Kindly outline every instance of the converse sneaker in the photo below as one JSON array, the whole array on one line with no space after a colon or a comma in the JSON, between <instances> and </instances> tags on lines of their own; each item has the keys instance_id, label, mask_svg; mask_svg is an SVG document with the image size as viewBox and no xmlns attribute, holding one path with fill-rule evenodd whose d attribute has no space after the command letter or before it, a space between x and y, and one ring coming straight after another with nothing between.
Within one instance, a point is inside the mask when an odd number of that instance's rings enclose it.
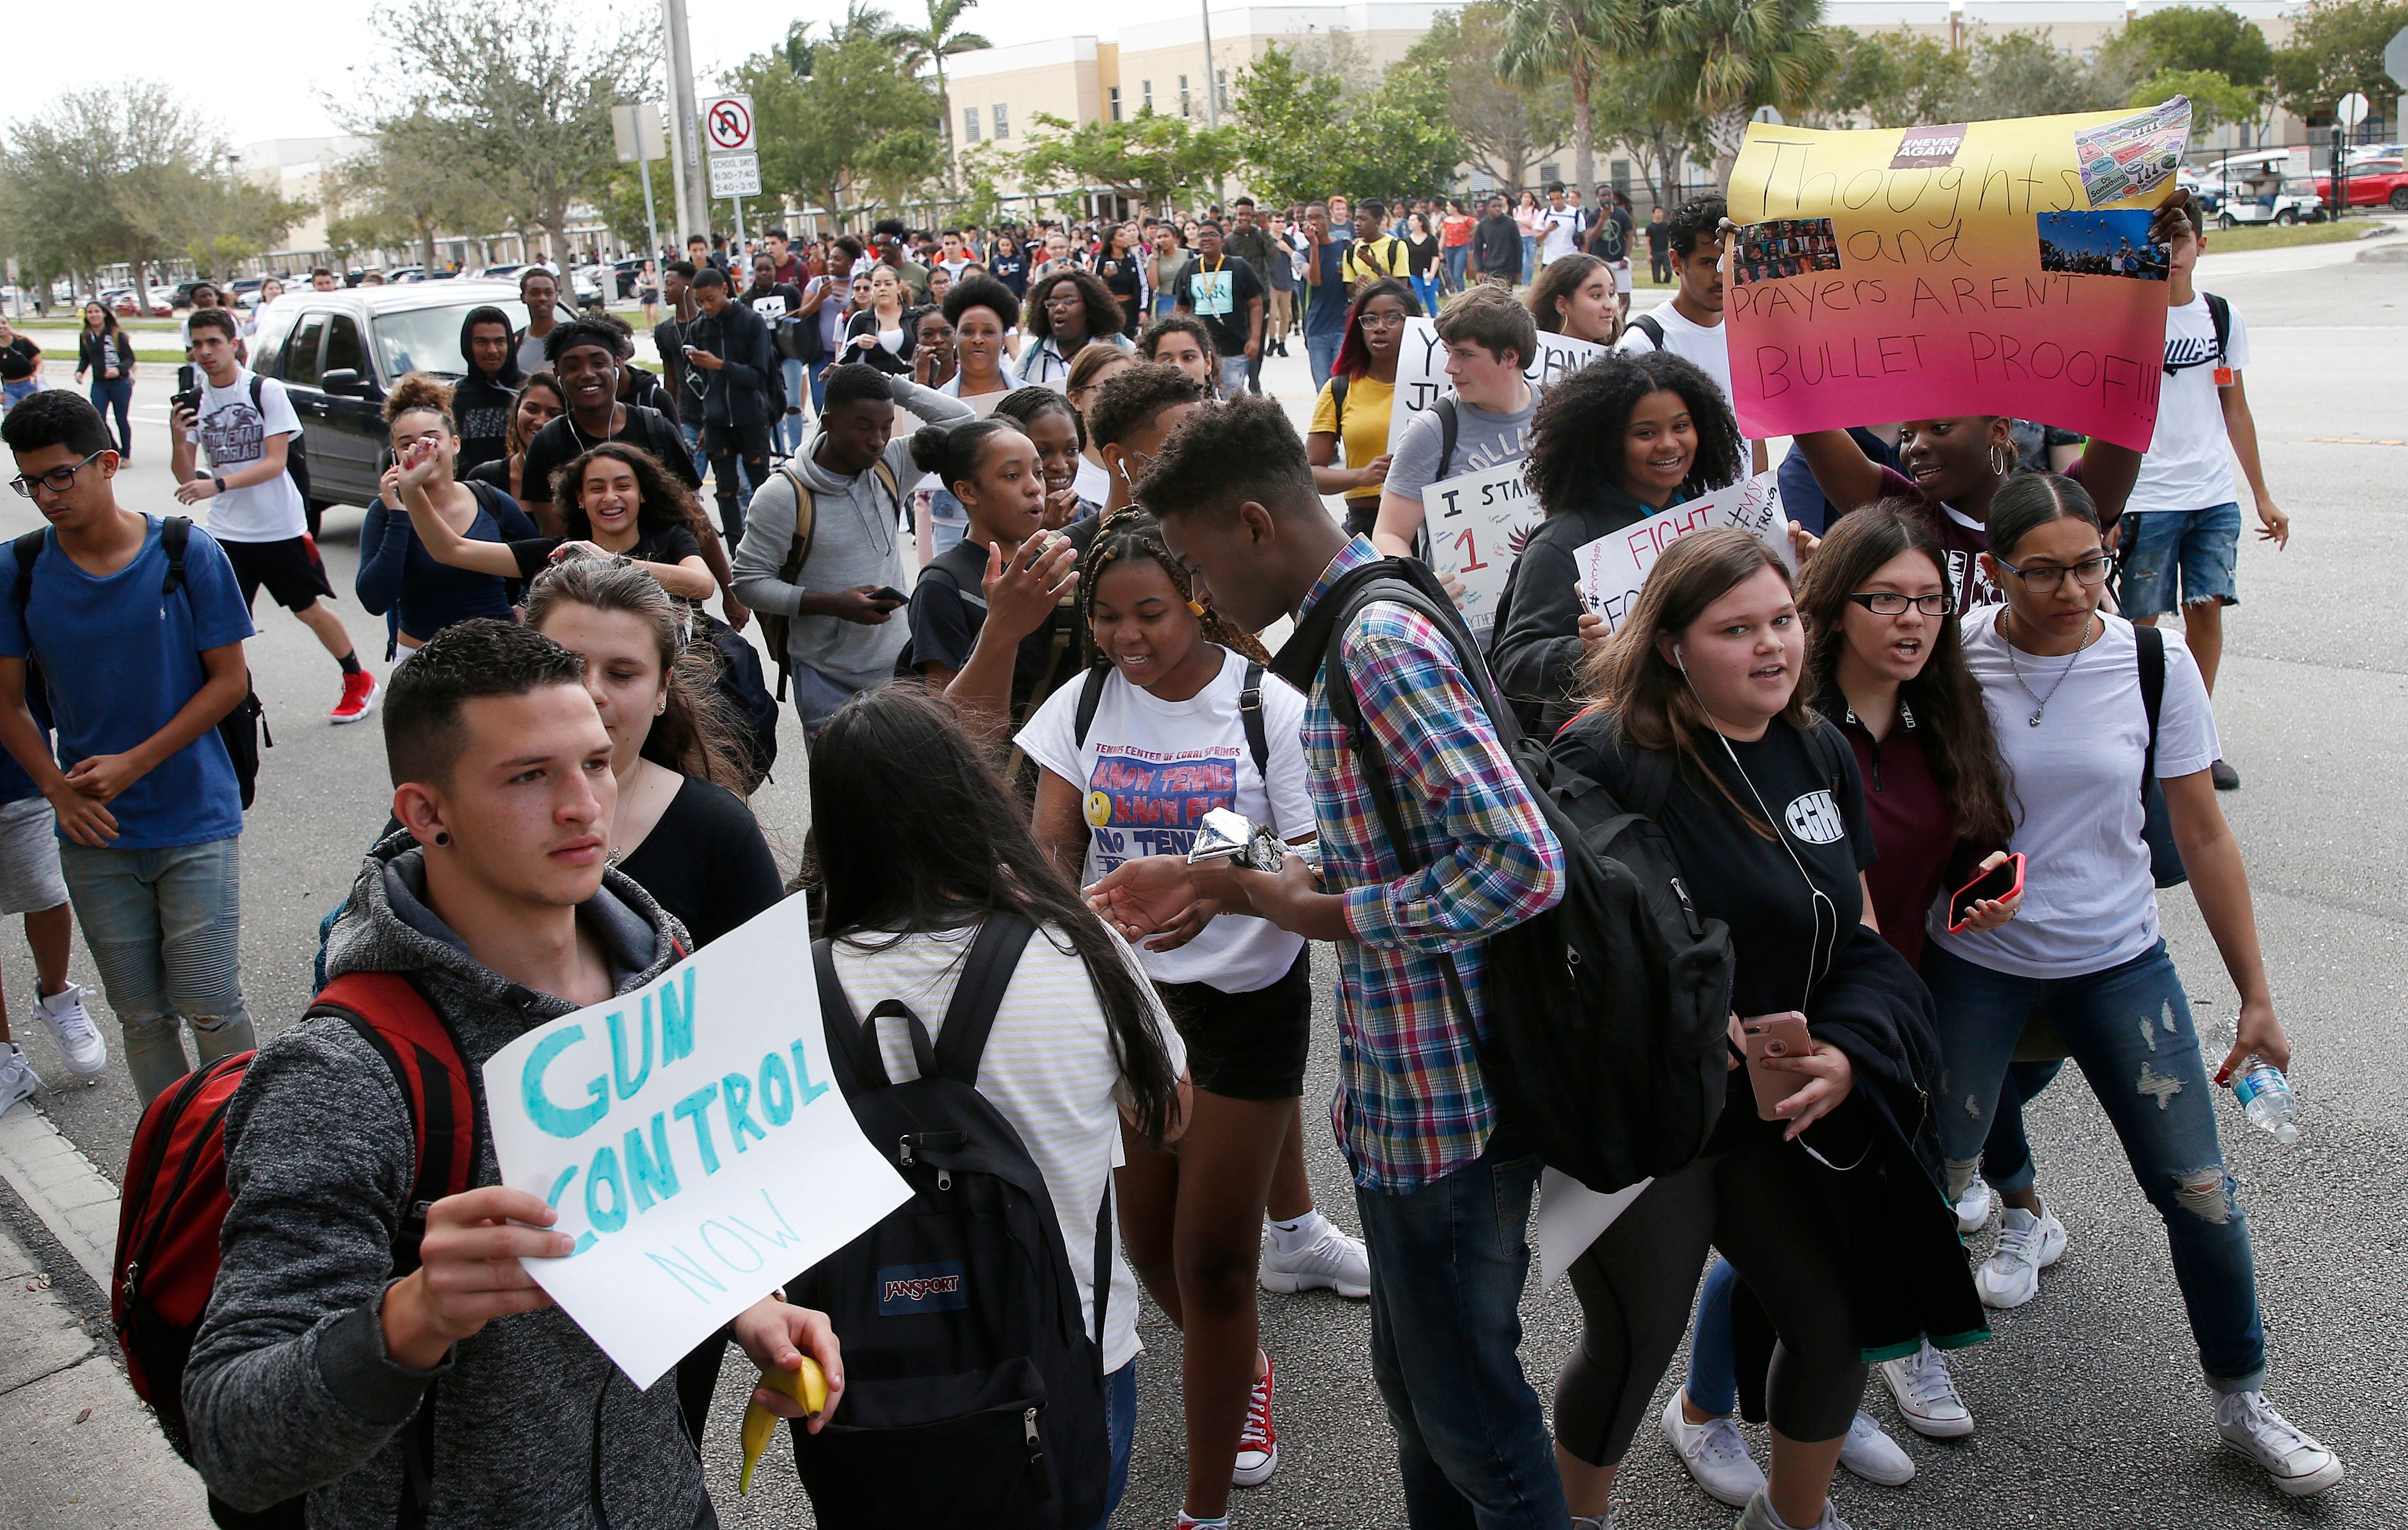
<instances>
[{"instance_id":1,"label":"converse sneaker","mask_svg":"<svg viewBox=\"0 0 2408 1530\"><path fill-rule=\"evenodd\" d=\"M1232 1485L1244 1488L1257 1487L1273 1476L1279 1465L1277 1439L1270 1410L1273 1387L1273 1367L1266 1352L1262 1354L1263 1369L1253 1384L1247 1413L1232 1471Z\"/></svg>"},{"instance_id":2,"label":"converse sneaker","mask_svg":"<svg viewBox=\"0 0 2408 1530\"><path fill-rule=\"evenodd\" d=\"M1828 1498L1823 1515L1813 1525L1792 1526L1772 1509L1764 1492L1760 1491L1751 1497L1736 1524L1735 1530L1850 1530L1849 1526L1838 1517Z\"/></svg>"},{"instance_id":3,"label":"converse sneaker","mask_svg":"<svg viewBox=\"0 0 2408 1530\"><path fill-rule=\"evenodd\" d=\"M342 694L337 705L327 715L336 725L360 722L368 716L381 689L375 677L363 670L344 675Z\"/></svg>"},{"instance_id":4,"label":"converse sneaker","mask_svg":"<svg viewBox=\"0 0 2408 1530\"><path fill-rule=\"evenodd\" d=\"M1976 1172L1955 1206L1960 1235L1971 1236L1979 1232L1986 1223L1997 1204L1993 1192L1983 1178Z\"/></svg>"},{"instance_id":5,"label":"converse sneaker","mask_svg":"<svg viewBox=\"0 0 2408 1530\"><path fill-rule=\"evenodd\" d=\"M2308 1496L2325 1492L2342 1480L2344 1466L2329 1448L2292 1425L2266 1402L2261 1392L2226 1394L2219 1398L2215 1415L2217 1431L2228 1446L2261 1466L2278 1490L2292 1496Z\"/></svg>"},{"instance_id":6,"label":"converse sneaker","mask_svg":"<svg viewBox=\"0 0 2408 1530\"><path fill-rule=\"evenodd\" d=\"M4 1115L19 1102L32 1097L40 1085L40 1080L17 1046L12 1043L0 1043L0 1115Z\"/></svg>"},{"instance_id":7,"label":"converse sneaker","mask_svg":"<svg viewBox=\"0 0 2408 1530\"><path fill-rule=\"evenodd\" d=\"M1909 1426L1929 1438L1954 1438L1971 1434L1975 1423L1956 1388L1942 1356L1926 1341L1916 1353L1879 1364L1881 1378Z\"/></svg>"},{"instance_id":8,"label":"converse sneaker","mask_svg":"<svg viewBox=\"0 0 2408 1530\"><path fill-rule=\"evenodd\" d=\"M1698 1425L1688 1423L1684 1412L1685 1390L1676 1390L1660 1415L1661 1431L1696 1483L1712 1497L1730 1507L1745 1506L1766 1484L1766 1475L1755 1461L1735 1420L1726 1415Z\"/></svg>"},{"instance_id":9,"label":"converse sneaker","mask_svg":"<svg viewBox=\"0 0 2408 1530\"><path fill-rule=\"evenodd\" d=\"M1859 1478L1885 1487L1899 1487L1912 1480L1917 1471L1914 1462L1868 1412L1859 1409L1841 1447L1840 1465Z\"/></svg>"},{"instance_id":10,"label":"converse sneaker","mask_svg":"<svg viewBox=\"0 0 2408 1530\"><path fill-rule=\"evenodd\" d=\"M2037 1215L2014 1207L2004 1208L1996 1250L1976 1272L1980 1301L1995 1309L2011 1309L2028 1302L2038 1294L2039 1271L2057 1262L2066 1250L2067 1237L2063 1223L2043 1207Z\"/></svg>"},{"instance_id":11,"label":"converse sneaker","mask_svg":"<svg viewBox=\"0 0 2408 1530\"><path fill-rule=\"evenodd\" d=\"M89 990L71 981L58 994L45 997L36 990L36 1013L51 1031L69 1073L79 1078L93 1078L107 1069L108 1046L87 1013L83 1000Z\"/></svg>"},{"instance_id":12,"label":"converse sneaker","mask_svg":"<svg viewBox=\"0 0 2408 1530\"><path fill-rule=\"evenodd\" d=\"M1369 1260L1365 1245L1315 1213L1319 1225L1317 1234L1296 1249L1284 1250L1277 1227L1268 1227L1257 1280L1264 1290L1289 1294L1315 1288L1331 1288L1343 1298L1363 1299L1369 1295Z\"/></svg>"}]
</instances>

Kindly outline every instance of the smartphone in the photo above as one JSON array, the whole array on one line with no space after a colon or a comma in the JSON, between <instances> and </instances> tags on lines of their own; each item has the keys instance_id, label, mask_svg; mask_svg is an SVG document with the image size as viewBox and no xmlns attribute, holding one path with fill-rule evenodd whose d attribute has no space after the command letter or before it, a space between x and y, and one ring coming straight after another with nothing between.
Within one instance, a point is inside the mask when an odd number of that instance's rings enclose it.
<instances>
[{"instance_id":1,"label":"smartphone","mask_svg":"<svg viewBox=\"0 0 2408 1530\"><path fill-rule=\"evenodd\" d=\"M201 393L197 390L177 392L171 394L171 410L187 410L196 412L201 399Z\"/></svg>"},{"instance_id":2,"label":"smartphone","mask_svg":"<svg viewBox=\"0 0 2408 1530\"><path fill-rule=\"evenodd\" d=\"M1762 1065L1769 1059L1809 1055L1813 1045L1805 1017L1797 1011L1742 1018L1740 1023L1747 1064L1760 1120L1780 1120L1774 1107L1811 1081L1807 1076Z\"/></svg>"},{"instance_id":3,"label":"smartphone","mask_svg":"<svg viewBox=\"0 0 2408 1530\"><path fill-rule=\"evenodd\" d=\"M899 591L891 586L882 586L871 592L869 597L873 601L896 607L900 607L908 604L909 597Z\"/></svg>"},{"instance_id":4,"label":"smartphone","mask_svg":"<svg viewBox=\"0 0 2408 1530\"><path fill-rule=\"evenodd\" d=\"M2026 858L2020 852L2011 854L2000 864L1977 877L1952 896L1948 927L1949 933L1961 933L1972 920L1974 903L2007 899L2019 894L2023 887Z\"/></svg>"}]
</instances>

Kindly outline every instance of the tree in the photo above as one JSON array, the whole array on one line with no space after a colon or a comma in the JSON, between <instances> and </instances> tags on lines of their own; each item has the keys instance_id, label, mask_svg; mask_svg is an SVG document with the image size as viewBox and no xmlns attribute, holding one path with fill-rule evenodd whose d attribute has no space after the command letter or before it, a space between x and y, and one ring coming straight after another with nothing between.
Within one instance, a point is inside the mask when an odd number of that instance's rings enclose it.
<instances>
[{"instance_id":1,"label":"tree","mask_svg":"<svg viewBox=\"0 0 2408 1530\"><path fill-rule=\"evenodd\" d=\"M326 235L337 249L415 248L422 265L435 267L437 234L492 225L507 216L485 174L475 126L437 116L423 100L376 123L368 135L370 148L337 167L324 199L331 214Z\"/></svg>"},{"instance_id":2,"label":"tree","mask_svg":"<svg viewBox=\"0 0 2408 1530\"><path fill-rule=\"evenodd\" d=\"M1445 90L1445 113L1471 164L1499 185L1524 185L1527 168L1541 155L1565 142L1570 131L1570 98L1562 81L1553 79L1533 87L1510 86L1498 79L1494 65L1502 47L1506 9L1501 0L1476 0L1459 11L1440 11L1427 33L1403 56L1405 65L1437 71Z\"/></svg>"},{"instance_id":3,"label":"tree","mask_svg":"<svg viewBox=\"0 0 2408 1530\"><path fill-rule=\"evenodd\" d=\"M1447 117L1447 84L1442 68L1417 62L1393 64L1369 92L1348 92L1338 76L1305 69L1295 53L1275 44L1239 78L1232 115L1235 151L1252 190L1274 204L1308 201L1340 191L1388 199L1423 195L1452 185L1467 149Z\"/></svg>"},{"instance_id":4,"label":"tree","mask_svg":"<svg viewBox=\"0 0 2408 1530\"><path fill-rule=\"evenodd\" d=\"M1152 208L1167 207L1177 195L1196 186L1216 184L1235 168L1240 159L1240 131L1234 127L1206 128L1180 115L1157 113L1149 106L1125 121L1075 123L1048 113L1034 114L1030 147L1012 158L1024 189L1082 190L1100 186Z\"/></svg>"},{"instance_id":5,"label":"tree","mask_svg":"<svg viewBox=\"0 0 2408 1530\"><path fill-rule=\"evenodd\" d=\"M2136 107L2153 107L2178 95L2188 97L2191 109L2191 133L2194 138L2203 136L2220 123L2255 122L2261 108L2265 93L2258 88L2236 84L2222 73L2202 69L2162 69L2134 88L2128 103Z\"/></svg>"},{"instance_id":6,"label":"tree","mask_svg":"<svg viewBox=\"0 0 2408 1530\"><path fill-rule=\"evenodd\" d=\"M752 96L765 187L821 207L838 223L879 200L919 184L936 170L940 151L934 102L927 86L900 68L894 50L882 40L888 25L883 13L857 4L829 37L801 50L809 75L797 76L795 33L778 51L753 56L731 74L731 83Z\"/></svg>"},{"instance_id":7,"label":"tree","mask_svg":"<svg viewBox=\"0 0 2408 1530\"><path fill-rule=\"evenodd\" d=\"M2263 86L2273 74L2273 51L2256 23L2221 6L2197 7L2185 5L2139 15L2101 50L2101 64L2139 81L2170 71L2211 72L2240 87Z\"/></svg>"},{"instance_id":8,"label":"tree","mask_svg":"<svg viewBox=\"0 0 2408 1530\"><path fill-rule=\"evenodd\" d=\"M609 114L615 102L635 98L647 80L646 63L659 52L651 22L609 24L562 0L535 0L507 8L454 6L444 0L405 0L377 17L390 64L369 94L373 122L417 109L450 128L461 165L480 173L514 224L547 232L555 257L568 258L566 229L570 207L598 191L616 163Z\"/></svg>"},{"instance_id":9,"label":"tree","mask_svg":"<svg viewBox=\"0 0 2408 1530\"><path fill-rule=\"evenodd\" d=\"M1601 141L1622 144L1636 161L1653 199L1669 207L1679 203L1685 179L1683 167L1693 158L1710 158L1704 115L1696 108L1692 83L1678 64L1661 58L1633 63L1614 62L1598 77L1597 131Z\"/></svg>"},{"instance_id":10,"label":"tree","mask_svg":"<svg viewBox=\"0 0 2408 1530\"><path fill-rule=\"evenodd\" d=\"M2408 23L2408 0L2311 0L2306 9L2295 19L2290 38L2275 56L2274 72L2281 106L2307 121L2329 121L2340 97L2353 92L2364 93L2372 101L2387 101L2401 91L2383 70L2383 52L2390 38Z\"/></svg>"},{"instance_id":11,"label":"tree","mask_svg":"<svg viewBox=\"0 0 2408 1530\"><path fill-rule=\"evenodd\" d=\"M1833 51L1819 20L1819 0L1666 0L1649 10L1649 53L1670 61L1692 81L1694 105L1704 116L1718 180L1726 183L1754 112L1767 106L1792 112L1806 108L1834 68Z\"/></svg>"},{"instance_id":12,"label":"tree","mask_svg":"<svg viewBox=\"0 0 2408 1530\"><path fill-rule=\"evenodd\" d=\"M959 53L987 49L993 45L981 34L955 30L960 18L978 0L926 0L926 21L922 27L898 26L886 33L886 40L902 50L899 64L905 73L915 75L924 61L932 67L936 80L935 97L946 162L948 185L953 184L953 141L944 66L946 58Z\"/></svg>"},{"instance_id":13,"label":"tree","mask_svg":"<svg viewBox=\"0 0 2408 1530\"><path fill-rule=\"evenodd\" d=\"M1818 126L1867 125L1884 128L1940 123L1950 120L1955 102L1971 76L1969 56L1931 37L1914 34L1903 28L1866 36L1845 28L1831 29L1835 65L1825 88L1800 119Z\"/></svg>"},{"instance_id":14,"label":"tree","mask_svg":"<svg viewBox=\"0 0 2408 1530\"><path fill-rule=\"evenodd\" d=\"M1500 80L1532 89L1556 77L1565 80L1570 93L1575 181L1584 186L1594 184L1594 92L1597 79L1610 59L1637 57L1645 47L1644 21L1634 6L1616 0L1503 0L1506 7L1496 66Z\"/></svg>"}]
</instances>

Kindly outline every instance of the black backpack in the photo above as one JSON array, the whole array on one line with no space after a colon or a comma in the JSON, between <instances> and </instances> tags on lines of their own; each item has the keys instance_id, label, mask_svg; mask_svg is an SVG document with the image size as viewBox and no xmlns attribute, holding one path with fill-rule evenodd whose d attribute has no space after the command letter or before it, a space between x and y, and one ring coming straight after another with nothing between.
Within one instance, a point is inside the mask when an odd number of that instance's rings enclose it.
<instances>
[{"instance_id":1,"label":"black backpack","mask_svg":"<svg viewBox=\"0 0 2408 1530\"><path fill-rule=\"evenodd\" d=\"M933 1044L920 1018L897 999L881 1001L862 1025L840 984L827 938L814 942L815 969L832 1070L865 1135L912 1187L912 1199L788 1286L789 1299L825 1312L844 1340L847 1385L842 1408L818 1435L793 1431L798 1471L824 1530L1083 1530L1103 1517L1111 1462L1101 1348L1113 1267L1110 1185L1099 1205L1092 1251L1095 1327L1089 1336L1048 1185L1011 1124L973 1085L985 1040L1035 924L1018 913L990 913L969 949L941 1030ZM875 1026L888 1017L908 1024L919 1078L892 1083L883 1066Z\"/></svg>"},{"instance_id":2,"label":"black backpack","mask_svg":"<svg viewBox=\"0 0 2408 1530\"><path fill-rule=\"evenodd\" d=\"M1241 723L1254 767L1268 787L1268 745L1263 709L1261 688L1266 667L1258 662L1248 661L1238 703ZM1085 675L1074 716L1074 745L1082 747L1093 723L1111 666L1108 662L1091 665Z\"/></svg>"},{"instance_id":3,"label":"black backpack","mask_svg":"<svg viewBox=\"0 0 2408 1530\"><path fill-rule=\"evenodd\" d=\"M253 803L263 745L273 748L273 738L265 724L264 706L253 689L248 687L244 697L216 724L238 782L240 806L247 810ZM24 625L32 594L35 564L48 544L46 528L22 534L12 544L16 564L13 597L21 623ZM165 597L185 590L185 553L193 523L189 518L178 516L164 519L162 543L168 568L161 588ZM31 630L27 625L28 648L24 691L28 699L47 694L38 657L31 651Z\"/></svg>"},{"instance_id":4,"label":"black backpack","mask_svg":"<svg viewBox=\"0 0 2408 1530\"><path fill-rule=\"evenodd\" d=\"M1726 1094L1726 1041L1733 958L1727 928L1694 909L1653 811L1671 785L1664 761L1643 764L1638 779L1644 806L1618 802L1603 786L1555 763L1542 741L1525 736L1488 674L1480 647L1433 574L1408 560L1391 559L1350 572L1323 600L1340 613L1327 636L1328 702L1370 791L1380 820L1407 871L1404 827L1377 739L1365 725L1339 650L1356 612L1375 601L1392 601L1421 613L1441 630L1564 852L1568 886L1558 906L1486 938L1484 988L1492 1036L1480 1060L1501 1119L1547 1164L1603 1194L1670 1172L1694 1159L1716 1124ZM1441 955L1451 1003L1469 1026L1469 1006L1452 956Z\"/></svg>"},{"instance_id":5,"label":"black backpack","mask_svg":"<svg viewBox=\"0 0 2408 1530\"><path fill-rule=\"evenodd\" d=\"M312 505L311 483L305 445L306 431L287 436L286 472L299 493L306 508ZM254 408L264 422L264 379L254 372L251 378L249 393ZM316 527L314 512L311 518L311 532L314 536Z\"/></svg>"},{"instance_id":6,"label":"black backpack","mask_svg":"<svg viewBox=\"0 0 2408 1530\"><path fill-rule=\"evenodd\" d=\"M2160 889L2182 884L2188 879L2173 833L2162 786L2154 770L2166 672L2164 636L2157 628L2133 624L2140 687L2149 730L2140 790L2144 812L2143 837L2151 855L2153 882Z\"/></svg>"}]
</instances>

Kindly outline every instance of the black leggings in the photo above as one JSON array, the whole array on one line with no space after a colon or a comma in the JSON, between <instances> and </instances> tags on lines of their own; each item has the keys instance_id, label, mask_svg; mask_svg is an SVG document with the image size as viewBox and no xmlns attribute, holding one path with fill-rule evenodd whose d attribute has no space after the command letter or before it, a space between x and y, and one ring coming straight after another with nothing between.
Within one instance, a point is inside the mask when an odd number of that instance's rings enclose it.
<instances>
[{"instance_id":1,"label":"black leggings","mask_svg":"<svg viewBox=\"0 0 2408 1530\"><path fill-rule=\"evenodd\" d=\"M1617 1464L1627 1451L1686 1325L1710 1244L1729 1259L1758 1297L1779 1336L1767 1384L1771 1426L1803 1444L1837 1438L1850 1428L1867 1377L1852 1322L1841 1246L1804 1151L1750 1120L1740 1143L1654 1182L1569 1270L1584 1318L1582 1340L1558 1375L1555 1404L1555 1438L1562 1449L1593 1466Z\"/></svg>"}]
</instances>

